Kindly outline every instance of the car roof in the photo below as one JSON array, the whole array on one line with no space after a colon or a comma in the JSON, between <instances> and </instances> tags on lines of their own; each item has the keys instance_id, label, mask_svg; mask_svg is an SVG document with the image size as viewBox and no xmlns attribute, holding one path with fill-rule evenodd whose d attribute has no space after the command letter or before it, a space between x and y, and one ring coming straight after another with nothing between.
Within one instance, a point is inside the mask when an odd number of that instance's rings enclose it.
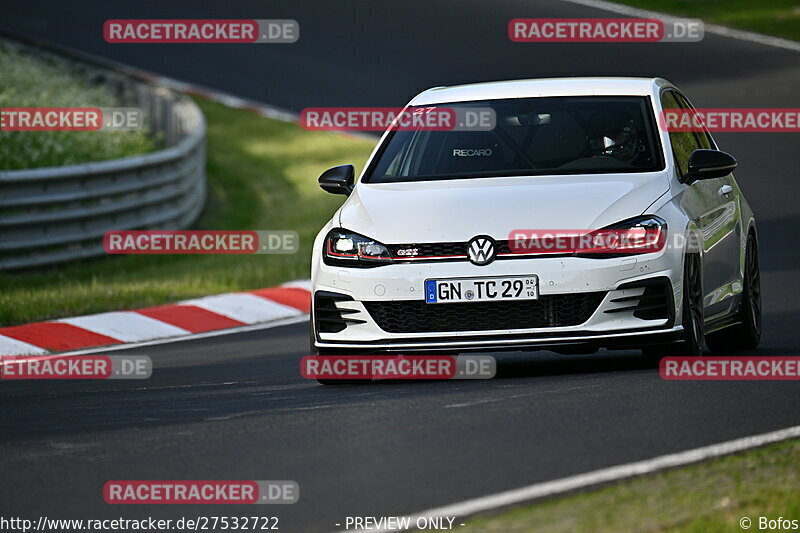
<instances>
[{"instance_id":1,"label":"car roof","mask_svg":"<svg viewBox=\"0 0 800 533\"><path fill-rule=\"evenodd\" d=\"M646 96L657 94L660 88L672 84L661 78L613 77L569 77L567 78L551 78L499 81L433 88L426 90L415 97L408 105L426 105L457 102L534 97L561 96Z\"/></svg>"}]
</instances>

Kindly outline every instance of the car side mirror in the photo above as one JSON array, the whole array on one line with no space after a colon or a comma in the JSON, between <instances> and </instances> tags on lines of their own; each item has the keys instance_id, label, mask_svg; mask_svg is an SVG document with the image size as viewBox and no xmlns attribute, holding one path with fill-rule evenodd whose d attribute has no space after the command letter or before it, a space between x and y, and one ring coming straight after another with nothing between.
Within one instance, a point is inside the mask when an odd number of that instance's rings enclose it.
<instances>
[{"instance_id":1,"label":"car side mirror","mask_svg":"<svg viewBox=\"0 0 800 533\"><path fill-rule=\"evenodd\" d=\"M354 179L355 171L354 166L349 164L334 167L327 170L320 176L318 181L321 188L327 192L334 194L340 194L349 195L352 191L354 187Z\"/></svg>"},{"instance_id":2,"label":"car side mirror","mask_svg":"<svg viewBox=\"0 0 800 533\"><path fill-rule=\"evenodd\" d=\"M717 178L726 176L733 172L737 166L737 162L735 158L728 153L716 150L706 149L697 149L691 155L689 160L687 177L690 182L700 180Z\"/></svg>"}]
</instances>

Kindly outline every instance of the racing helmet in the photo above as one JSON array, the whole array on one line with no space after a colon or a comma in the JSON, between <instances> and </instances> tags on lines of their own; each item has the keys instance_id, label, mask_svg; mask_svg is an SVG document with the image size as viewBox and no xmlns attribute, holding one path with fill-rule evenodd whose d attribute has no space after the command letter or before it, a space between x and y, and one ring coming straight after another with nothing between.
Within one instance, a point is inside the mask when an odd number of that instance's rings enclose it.
<instances>
[{"instance_id":1,"label":"racing helmet","mask_svg":"<svg viewBox=\"0 0 800 533\"><path fill-rule=\"evenodd\" d=\"M639 154L641 150L639 138L635 122L628 112L604 110L595 112L588 120L589 136L589 142L592 152L595 157L601 156L612 157L631 163Z\"/></svg>"}]
</instances>

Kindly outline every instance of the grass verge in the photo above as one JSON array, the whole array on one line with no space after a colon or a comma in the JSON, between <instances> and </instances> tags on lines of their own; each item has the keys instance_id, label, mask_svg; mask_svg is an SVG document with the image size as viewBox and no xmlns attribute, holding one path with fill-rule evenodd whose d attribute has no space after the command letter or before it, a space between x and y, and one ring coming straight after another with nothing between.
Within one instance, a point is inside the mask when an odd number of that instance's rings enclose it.
<instances>
[{"instance_id":1,"label":"grass verge","mask_svg":"<svg viewBox=\"0 0 800 533\"><path fill-rule=\"evenodd\" d=\"M0 131L0 170L12 170L67 165L125 157L149 152L156 148L156 142L144 131L122 132L22 132ZM85 79L71 71L67 66L49 62L20 52L0 42L0 108L7 107L117 107L123 105L105 87L89 85Z\"/></svg>"},{"instance_id":2,"label":"grass verge","mask_svg":"<svg viewBox=\"0 0 800 533\"><path fill-rule=\"evenodd\" d=\"M728 533L741 530L740 521L745 516L751 520L750 530L759 531L759 517L800 519L800 439L785 442L687 467L671 470L536 504L519 507L497 514L473 518L458 530L464 533L520 533L524 532L573 533L665 532L674 533Z\"/></svg>"},{"instance_id":3,"label":"grass verge","mask_svg":"<svg viewBox=\"0 0 800 533\"><path fill-rule=\"evenodd\" d=\"M613 0L614 2L640 8L692 18L699 18L707 23L720 25L800 41L800 2L796 0L761 0L757 2L750 0Z\"/></svg>"},{"instance_id":4,"label":"grass verge","mask_svg":"<svg viewBox=\"0 0 800 533\"><path fill-rule=\"evenodd\" d=\"M268 287L288 280L309 277L311 247L314 235L345 198L323 192L317 185L317 178L322 171L337 164L352 163L363 165L373 146L373 141L332 133L306 131L295 125L260 117L252 113L197 99L208 121L207 147L209 199L196 228L222 230L244 229L261 230L294 230L300 234L300 251L293 255L138 255L107 257L69 264L52 270L0 274L0 325L4 326L60 317L156 305L208 294Z\"/></svg>"}]
</instances>

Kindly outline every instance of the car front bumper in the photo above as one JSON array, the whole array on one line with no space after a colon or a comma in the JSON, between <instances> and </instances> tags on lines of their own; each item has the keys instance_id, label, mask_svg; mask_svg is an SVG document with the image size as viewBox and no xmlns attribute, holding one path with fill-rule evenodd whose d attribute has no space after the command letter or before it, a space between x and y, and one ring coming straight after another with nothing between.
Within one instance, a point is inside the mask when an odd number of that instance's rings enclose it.
<instances>
[{"instance_id":1,"label":"car front bumper","mask_svg":"<svg viewBox=\"0 0 800 533\"><path fill-rule=\"evenodd\" d=\"M443 351L456 352L509 349L542 349L554 346L573 345L595 347L635 347L653 343L672 342L682 329L675 317L680 316L682 253L666 250L657 253L619 258L538 257L497 260L487 266L477 266L465 261L395 264L363 269L337 267L315 261L312 277L314 295L312 308L314 344L321 351L350 352L406 352ZM514 327L507 327L493 315L491 307L479 307L482 303L424 304L424 283L426 279L527 275L538 275L540 299L543 304L549 300L562 300L561 315L576 296L592 296L592 308L574 324L562 325L552 317L545 317L546 327L519 327L520 319L515 316ZM459 312L481 311L487 319L486 324L470 328L445 306L461 306ZM436 314L453 314L453 320L443 320L448 325L439 329L426 323L427 305L438 306ZM420 316L392 316L393 309L416 309ZM376 314L375 308L385 309L384 313ZM491 302L498 307L506 302Z\"/></svg>"}]
</instances>

